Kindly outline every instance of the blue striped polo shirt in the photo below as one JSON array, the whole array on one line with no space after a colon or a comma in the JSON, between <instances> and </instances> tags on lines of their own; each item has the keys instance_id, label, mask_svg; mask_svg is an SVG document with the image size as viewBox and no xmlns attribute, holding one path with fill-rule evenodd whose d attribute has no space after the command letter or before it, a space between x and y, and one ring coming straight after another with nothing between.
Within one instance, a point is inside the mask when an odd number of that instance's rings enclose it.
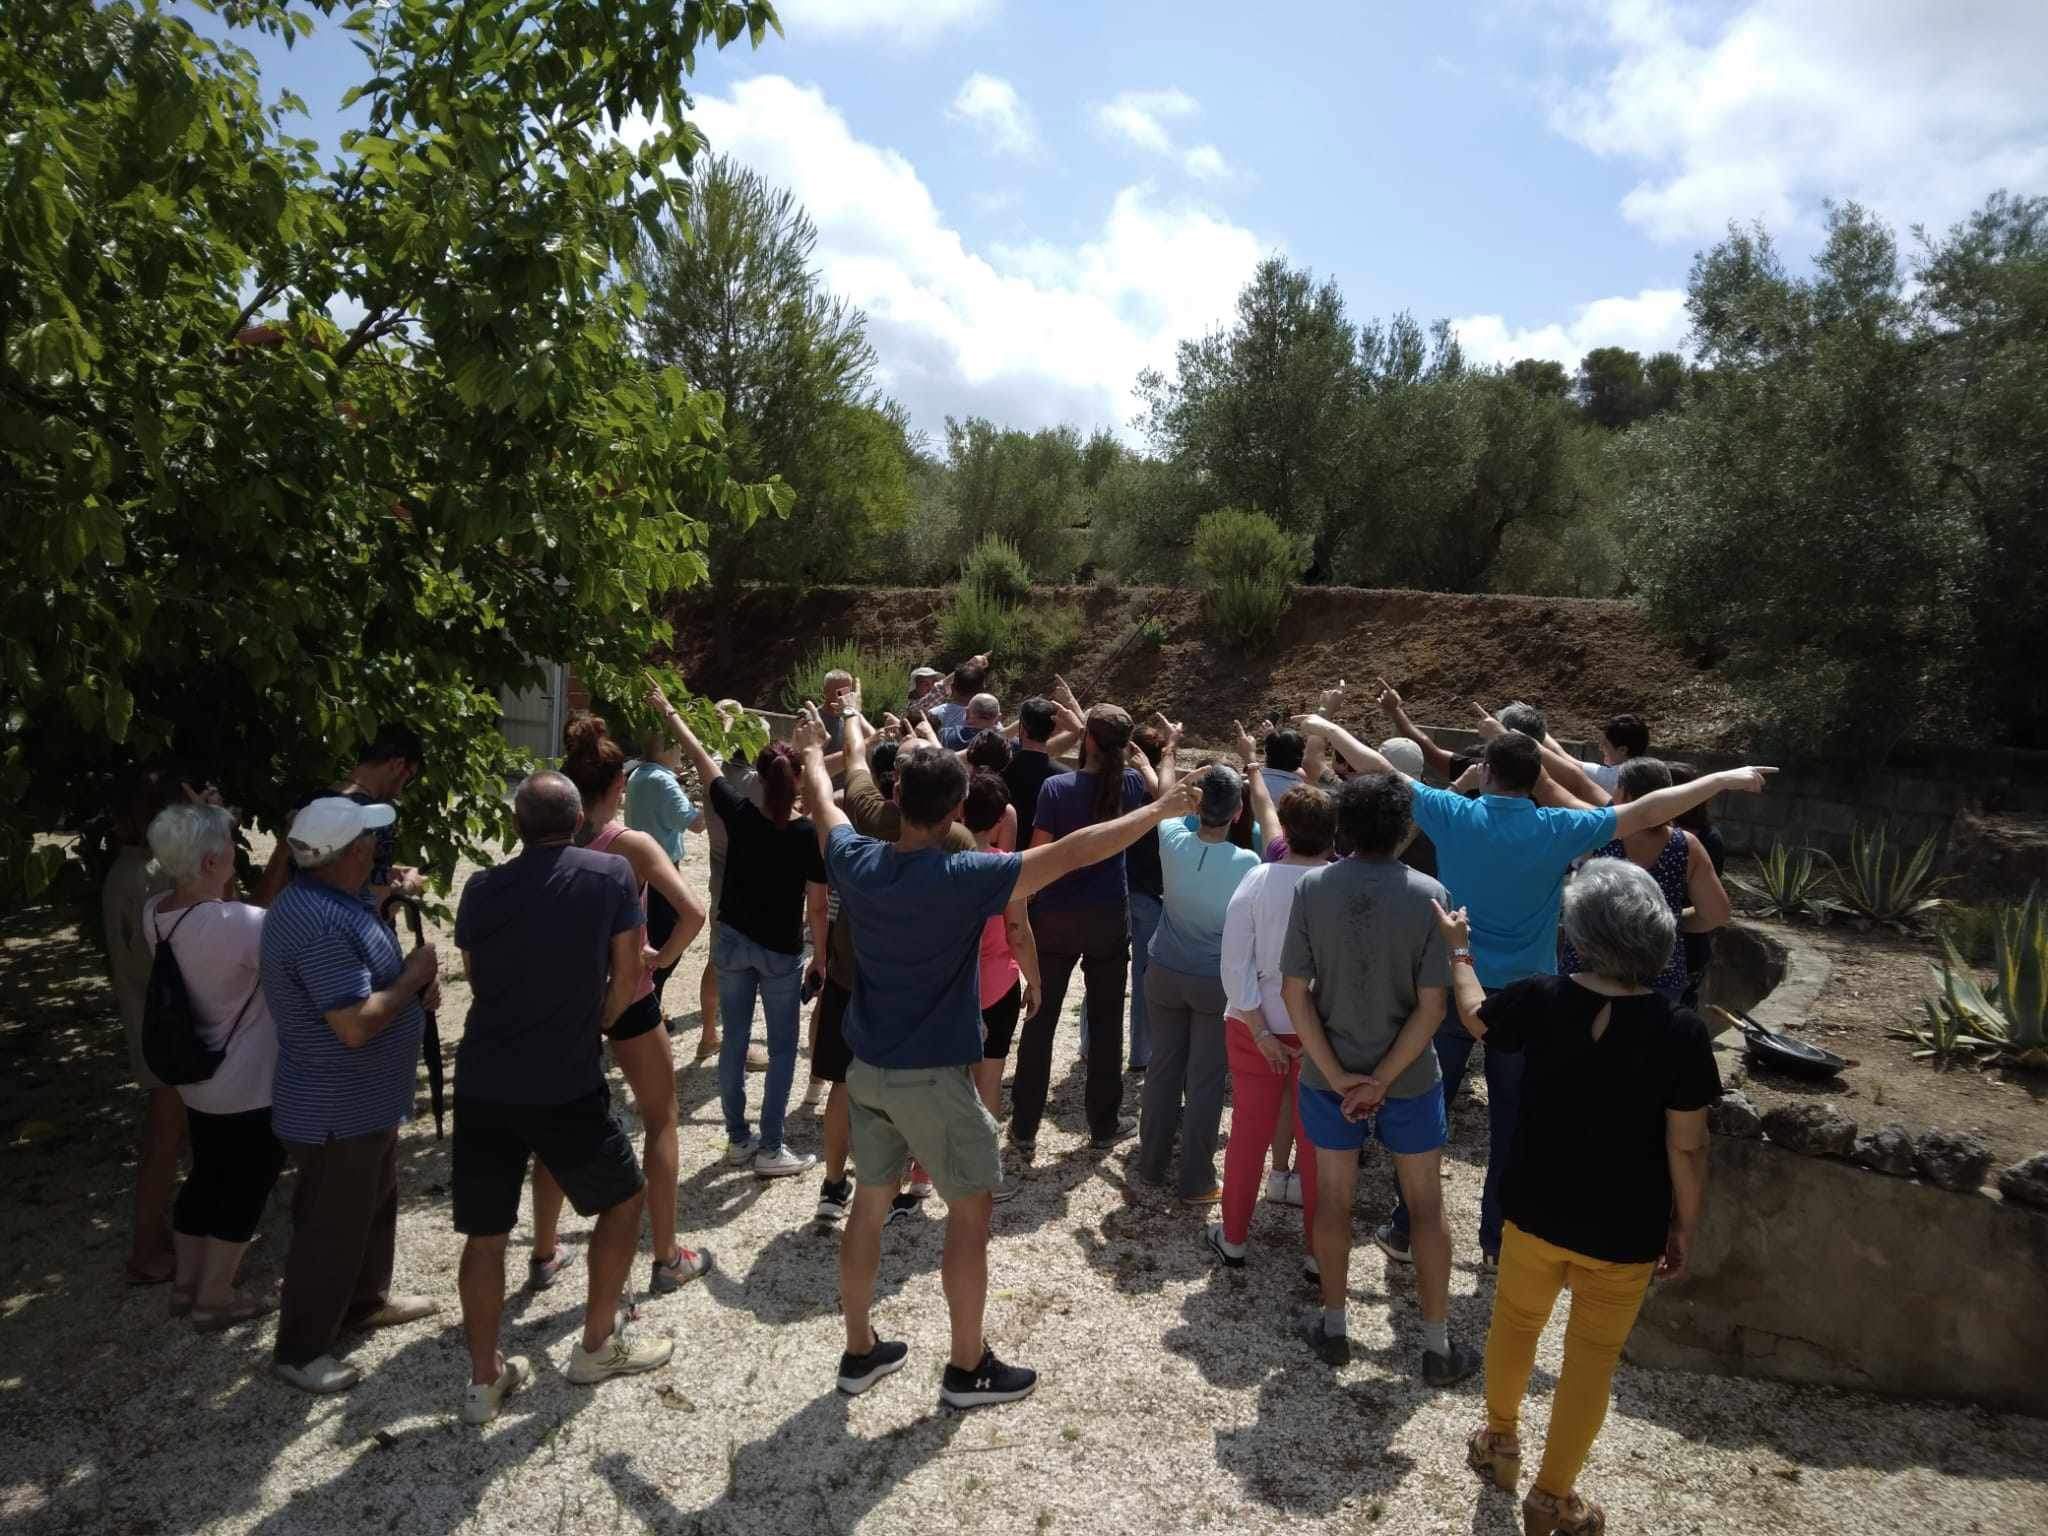
<instances>
[{"instance_id":1,"label":"blue striped polo shirt","mask_svg":"<svg viewBox=\"0 0 2048 1536\"><path fill-rule=\"evenodd\" d=\"M263 924L260 982L277 1031L278 1056L272 1103L273 1130L282 1141L311 1144L395 1129L411 1116L425 1015L416 999L408 1002L394 1022L358 1050L345 1046L323 1015L353 1006L398 980L404 960L395 935L349 892L339 891L316 878L298 875L278 895Z\"/></svg>"}]
</instances>

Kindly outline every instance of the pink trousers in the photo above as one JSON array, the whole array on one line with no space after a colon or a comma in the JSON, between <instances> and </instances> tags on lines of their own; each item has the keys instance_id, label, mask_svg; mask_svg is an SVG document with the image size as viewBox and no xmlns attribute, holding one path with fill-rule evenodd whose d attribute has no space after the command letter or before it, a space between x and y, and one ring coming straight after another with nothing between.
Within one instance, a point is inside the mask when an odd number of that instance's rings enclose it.
<instances>
[{"instance_id":1,"label":"pink trousers","mask_svg":"<svg viewBox=\"0 0 2048 1536\"><path fill-rule=\"evenodd\" d=\"M1225 1149L1222 1218L1225 1239L1232 1244L1244 1243L1263 1184L1271 1142L1283 1105L1298 1094L1299 1058L1291 1058L1284 1072L1276 1072L1254 1044L1248 1026L1236 1016L1225 1017L1227 1059L1232 1080L1231 1134ZM1297 1140L1296 1167L1302 1186L1304 1240L1310 1242L1316 1187L1315 1150L1303 1136Z\"/></svg>"}]
</instances>

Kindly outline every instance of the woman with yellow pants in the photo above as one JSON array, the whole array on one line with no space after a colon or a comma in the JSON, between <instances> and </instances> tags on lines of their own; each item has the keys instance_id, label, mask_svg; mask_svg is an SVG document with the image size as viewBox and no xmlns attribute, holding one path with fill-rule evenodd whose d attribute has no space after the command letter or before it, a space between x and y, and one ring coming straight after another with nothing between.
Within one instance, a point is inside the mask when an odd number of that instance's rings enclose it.
<instances>
[{"instance_id":1,"label":"woman with yellow pants","mask_svg":"<svg viewBox=\"0 0 2048 1536\"><path fill-rule=\"evenodd\" d=\"M1570 976L1537 976L1486 996L1468 962L1453 965L1456 1001L1464 1026L1490 1050L1518 1051L1527 1059L1521 1117L1502 1192L1505 1226L1485 1361L1488 1423L1469 1440L1470 1463L1506 1491L1515 1492L1520 1475L1519 1414L1541 1335L1561 1289L1573 1292L1565 1344L1541 1466L1523 1506L1524 1536L1600 1536L1605 1513L1574 1488L1607 1412L1613 1371L1652 1278L1681 1274L1701 1212L1706 1176L1706 1111L1722 1092L1705 1024L1650 989L1671 955L1676 921L1653 877L1621 859L1589 861L1564 893L1563 928L1587 969ZM1468 955L1467 916L1438 911L1454 961Z\"/></svg>"}]
</instances>

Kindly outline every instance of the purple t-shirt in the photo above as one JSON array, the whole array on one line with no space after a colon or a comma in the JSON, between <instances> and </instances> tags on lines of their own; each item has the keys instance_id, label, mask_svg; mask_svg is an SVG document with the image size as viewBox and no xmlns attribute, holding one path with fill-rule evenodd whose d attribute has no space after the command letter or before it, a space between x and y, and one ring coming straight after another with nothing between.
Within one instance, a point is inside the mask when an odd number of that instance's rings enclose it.
<instances>
[{"instance_id":1,"label":"purple t-shirt","mask_svg":"<svg viewBox=\"0 0 2048 1536\"><path fill-rule=\"evenodd\" d=\"M1093 811L1098 779L1093 772L1071 771L1053 775L1040 786L1033 833L1046 832L1055 840L1097 821ZM1048 910L1070 910L1095 906L1125 905L1127 894L1124 854L1120 853L1073 872L1045 888L1032 903ZM1123 775L1123 795L1118 815L1146 804L1149 798L1143 781L1135 771L1126 769Z\"/></svg>"}]
</instances>

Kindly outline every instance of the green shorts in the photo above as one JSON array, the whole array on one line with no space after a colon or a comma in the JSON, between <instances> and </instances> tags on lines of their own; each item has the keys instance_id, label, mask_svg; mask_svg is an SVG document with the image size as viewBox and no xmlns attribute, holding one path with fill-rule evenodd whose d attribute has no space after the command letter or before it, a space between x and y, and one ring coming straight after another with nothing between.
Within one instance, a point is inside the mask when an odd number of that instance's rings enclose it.
<instances>
[{"instance_id":1,"label":"green shorts","mask_svg":"<svg viewBox=\"0 0 2048 1536\"><path fill-rule=\"evenodd\" d=\"M883 1070L855 1058L846 1072L854 1168L862 1186L892 1188L902 1180L907 1160L914 1157L930 1177L939 1196L950 1202L992 1192L1002 1181L998 1127L979 1098L969 1066Z\"/></svg>"}]
</instances>

